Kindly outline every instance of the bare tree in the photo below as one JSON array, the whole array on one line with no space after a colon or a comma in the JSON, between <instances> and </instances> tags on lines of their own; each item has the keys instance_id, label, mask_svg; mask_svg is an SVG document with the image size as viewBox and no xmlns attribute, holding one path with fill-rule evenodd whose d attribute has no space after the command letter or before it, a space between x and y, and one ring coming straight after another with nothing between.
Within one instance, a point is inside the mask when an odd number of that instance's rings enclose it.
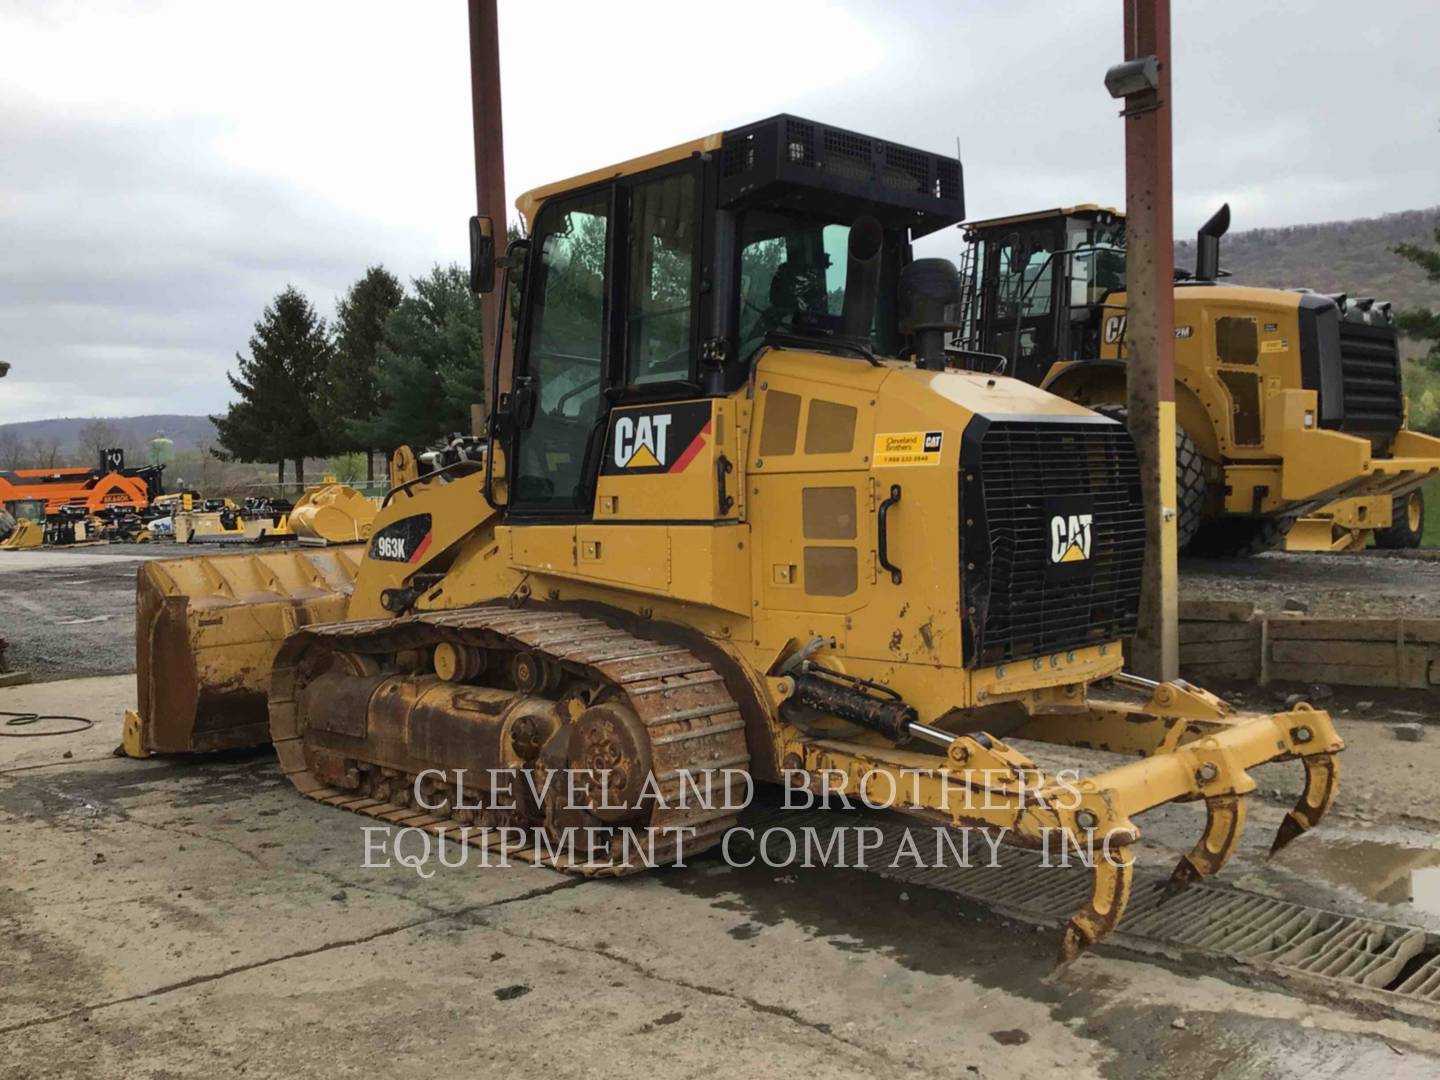
<instances>
[{"instance_id":1,"label":"bare tree","mask_svg":"<svg viewBox=\"0 0 1440 1080\"><path fill-rule=\"evenodd\" d=\"M99 463L103 452L108 449L122 447L125 436L114 423L104 417L91 420L79 429L76 436L78 446L82 455L86 457L90 463Z\"/></svg>"},{"instance_id":2,"label":"bare tree","mask_svg":"<svg viewBox=\"0 0 1440 1080\"><path fill-rule=\"evenodd\" d=\"M31 441L27 454L31 468L46 469L54 469L61 464L62 455L60 440L50 435L49 437L37 437Z\"/></svg>"},{"instance_id":3,"label":"bare tree","mask_svg":"<svg viewBox=\"0 0 1440 1080\"><path fill-rule=\"evenodd\" d=\"M7 470L12 470L24 467L28 453L24 440L20 436L13 428L0 429L0 468Z\"/></svg>"}]
</instances>

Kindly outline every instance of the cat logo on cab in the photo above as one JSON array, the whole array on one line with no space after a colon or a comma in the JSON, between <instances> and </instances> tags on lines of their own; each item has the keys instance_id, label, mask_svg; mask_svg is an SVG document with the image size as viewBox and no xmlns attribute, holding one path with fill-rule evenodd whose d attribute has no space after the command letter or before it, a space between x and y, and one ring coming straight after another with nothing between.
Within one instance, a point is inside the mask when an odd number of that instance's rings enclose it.
<instances>
[{"instance_id":1,"label":"cat logo on cab","mask_svg":"<svg viewBox=\"0 0 1440 1080\"><path fill-rule=\"evenodd\" d=\"M679 402L659 407L621 407L612 411L605 455L601 463L601 475L610 476L683 472L711 439L711 402L699 402Z\"/></svg>"}]
</instances>

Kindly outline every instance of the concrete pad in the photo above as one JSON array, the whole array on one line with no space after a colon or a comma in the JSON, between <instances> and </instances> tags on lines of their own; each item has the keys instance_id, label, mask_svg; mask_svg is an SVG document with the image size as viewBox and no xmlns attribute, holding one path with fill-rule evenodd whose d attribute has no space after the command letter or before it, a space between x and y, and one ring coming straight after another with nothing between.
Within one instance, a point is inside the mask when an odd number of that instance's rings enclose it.
<instances>
[{"instance_id":1,"label":"concrete pad","mask_svg":"<svg viewBox=\"0 0 1440 1080\"><path fill-rule=\"evenodd\" d=\"M108 758L120 743L124 710L135 707L136 697L135 675L131 674L30 684L0 689L0 710L11 712L35 712L44 715L74 715L93 720L93 727L75 734L39 735L43 731L57 731L76 726L66 721L51 721L18 727L0 727L0 775L13 769L49 765L59 766L79 761L91 761Z\"/></svg>"},{"instance_id":2,"label":"concrete pad","mask_svg":"<svg viewBox=\"0 0 1440 1080\"><path fill-rule=\"evenodd\" d=\"M62 568L74 568L108 564L118 561L141 561L158 558L177 557L174 549L148 550L140 545L125 545L124 550L92 551L81 549L70 551L53 548L42 548L13 551L0 550L0 574Z\"/></svg>"},{"instance_id":3,"label":"concrete pad","mask_svg":"<svg viewBox=\"0 0 1440 1080\"><path fill-rule=\"evenodd\" d=\"M0 695L0 707L47 709L64 700L109 720L65 741L75 755L0 759L0 1072L21 1077L405 1076L642 1077L662 1066L666 1075L998 1077L1208 1075L1431 1077L1440 1071L1440 1034L1435 1027L1308 995L1243 968L1144 961L1104 946L1052 979L1055 934L1010 922L947 894L846 870L729 867L713 855L620 881L582 881L528 866L433 866L429 879L393 861L367 867L365 831L379 823L300 798L265 751L131 760L111 757L121 707L133 699L133 677L22 687ZM1378 746L1346 778L1361 790L1383 790L1391 761ZM1154 831L1178 848L1187 817L1162 820ZM1379 723L1354 729L1356 744L1384 734ZM1280 801L1263 805L1263 817L1278 820Z\"/></svg>"}]
</instances>

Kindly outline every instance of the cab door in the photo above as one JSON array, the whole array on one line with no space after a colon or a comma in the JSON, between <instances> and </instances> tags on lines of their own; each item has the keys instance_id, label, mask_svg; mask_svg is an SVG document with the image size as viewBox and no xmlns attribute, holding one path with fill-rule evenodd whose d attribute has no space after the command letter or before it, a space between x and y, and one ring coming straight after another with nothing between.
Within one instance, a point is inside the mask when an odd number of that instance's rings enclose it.
<instances>
[{"instance_id":1,"label":"cab door","mask_svg":"<svg viewBox=\"0 0 1440 1080\"><path fill-rule=\"evenodd\" d=\"M611 242L614 188L607 186L546 204L538 216L528 273L533 275L522 349L517 350L513 400L516 430L512 440L510 508L517 514L559 518L589 516L596 445L605 420L610 350Z\"/></svg>"}]
</instances>

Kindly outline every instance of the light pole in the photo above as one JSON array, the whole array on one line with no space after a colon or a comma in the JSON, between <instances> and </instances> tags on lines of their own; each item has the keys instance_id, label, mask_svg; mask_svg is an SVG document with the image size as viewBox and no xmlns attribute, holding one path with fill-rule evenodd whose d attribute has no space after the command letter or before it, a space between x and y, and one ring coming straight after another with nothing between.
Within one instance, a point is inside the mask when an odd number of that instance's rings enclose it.
<instances>
[{"instance_id":1,"label":"light pole","mask_svg":"<svg viewBox=\"0 0 1440 1080\"><path fill-rule=\"evenodd\" d=\"M1126 226L1127 324L1125 334L1128 423L1136 446L1147 522L1140 616L1130 662L1134 672L1160 681L1178 678L1178 551L1176 525L1176 432L1173 349L1174 321L1170 18L1170 0L1124 0L1124 62L1107 71L1105 83L1112 96L1124 101L1126 180Z\"/></svg>"}]
</instances>

